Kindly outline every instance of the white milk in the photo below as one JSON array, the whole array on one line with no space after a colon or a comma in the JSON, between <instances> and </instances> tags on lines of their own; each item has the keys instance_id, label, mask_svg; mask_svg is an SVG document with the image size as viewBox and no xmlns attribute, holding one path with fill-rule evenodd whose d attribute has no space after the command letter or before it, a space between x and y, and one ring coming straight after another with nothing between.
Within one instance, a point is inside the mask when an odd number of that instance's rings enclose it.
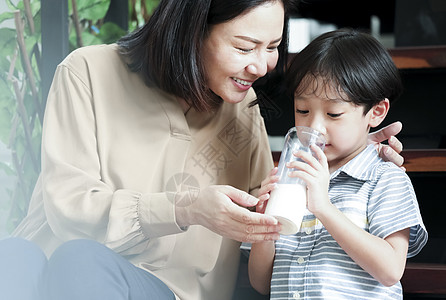
<instances>
[{"instance_id":1,"label":"white milk","mask_svg":"<svg viewBox=\"0 0 446 300\"><path fill-rule=\"evenodd\" d=\"M281 223L282 227L281 234L285 235L289 235L297 233L301 226L302 219L306 209L307 196L306 187L300 184L277 184L276 188L271 192L271 196L266 206L265 214L272 215Z\"/></svg>"}]
</instances>

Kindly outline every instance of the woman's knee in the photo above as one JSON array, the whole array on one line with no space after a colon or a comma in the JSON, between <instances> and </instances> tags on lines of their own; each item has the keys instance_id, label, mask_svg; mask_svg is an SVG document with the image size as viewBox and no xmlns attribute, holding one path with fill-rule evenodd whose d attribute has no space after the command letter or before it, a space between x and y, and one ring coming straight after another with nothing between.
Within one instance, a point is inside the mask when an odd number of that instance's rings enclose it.
<instances>
[{"instance_id":1,"label":"woman's knee","mask_svg":"<svg viewBox=\"0 0 446 300\"><path fill-rule=\"evenodd\" d=\"M46 299L126 299L121 295L127 293L126 289L119 286L119 277L120 271L119 264L115 261L124 259L107 247L97 242L89 240L74 240L65 243L55 250L49 260L44 285L44 291Z\"/></svg>"},{"instance_id":2,"label":"woman's knee","mask_svg":"<svg viewBox=\"0 0 446 300\"><path fill-rule=\"evenodd\" d=\"M56 268L61 268L66 272L69 270L73 271L76 270L81 270L84 268L93 268L99 264L108 260L107 257L111 255L116 255L112 250L96 241L83 239L73 240L64 243L56 249L50 258L49 263L49 268L53 269Z\"/></svg>"},{"instance_id":3,"label":"woman's knee","mask_svg":"<svg viewBox=\"0 0 446 300\"><path fill-rule=\"evenodd\" d=\"M15 255L34 256L45 259L45 256L43 252L36 244L32 242L19 237L13 237L0 240L0 254L7 254L14 253Z\"/></svg>"},{"instance_id":4,"label":"woman's knee","mask_svg":"<svg viewBox=\"0 0 446 300\"><path fill-rule=\"evenodd\" d=\"M78 239L74 240L71 240L64 243L55 250L51 257L52 260L54 256L57 257L61 256L62 257L69 256L67 257L80 256L88 256L92 253L99 253L111 251L111 250L102 244L98 242L93 240L83 239Z\"/></svg>"},{"instance_id":5,"label":"woman's knee","mask_svg":"<svg viewBox=\"0 0 446 300\"><path fill-rule=\"evenodd\" d=\"M19 270L22 267L27 270L41 272L43 267L46 265L47 259L45 255L41 249L34 243L24 239L16 237L8 238L0 241L0 269L7 268L8 265L13 266L15 270Z\"/></svg>"},{"instance_id":6,"label":"woman's knee","mask_svg":"<svg viewBox=\"0 0 446 300\"><path fill-rule=\"evenodd\" d=\"M40 294L40 288L42 276L46 267L47 259L42 250L35 244L21 238L8 238L0 241L0 299L38 299Z\"/></svg>"},{"instance_id":7,"label":"woman's knee","mask_svg":"<svg viewBox=\"0 0 446 300\"><path fill-rule=\"evenodd\" d=\"M45 299L106 299L110 300L121 299L147 299L151 298L164 299L174 299L173 293L169 289L163 282L154 276L134 266L126 259L105 246L97 242L88 240L74 240L65 243L56 250L51 257L48 264L47 273L45 277ZM154 297L154 295L159 295L159 297Z\"/></svg>"}]
</instances>

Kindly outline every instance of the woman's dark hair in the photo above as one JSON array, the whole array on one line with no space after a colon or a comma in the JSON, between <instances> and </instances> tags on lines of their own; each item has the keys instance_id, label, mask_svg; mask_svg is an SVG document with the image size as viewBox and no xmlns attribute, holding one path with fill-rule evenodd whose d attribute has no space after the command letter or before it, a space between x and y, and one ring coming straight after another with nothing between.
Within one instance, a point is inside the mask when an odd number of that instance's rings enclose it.
<instances>
[{"instance_id":1,"label":"woman's dark hair","mask_svg":"<svg viewBox=\"0 0 446 300\"><path fill-rule=\"evenodd\" d=\"M364 106L364 115L375 105L385 98L392 102L398 98L402 91L402 84L399 72L388 52L375 38L368 34L349 29L339 29L321 35L314 40L310 44L294 57L286 74L288 91L288 95L292 97L300 95L315 83L317 78L323 79L324 85L329 85L336 88L339 96L344 100L353 102L354 104ZM314 86L315 92L318 87Z\"/></svg>"},{"instance_id":2,"label":"woman's dark hair","mask_svg":"<svg viewBox=\"0 0 446 300\"><path fill-rule=\"evenodd\" d=\"M205 76L205 69L201 58L202 45L209 32L211 26L229 21L264 3L279 1L283 3L286 11L287 7L287 0L162 0L145 26L122 38L118 42L121 54L132 71L141 73L147 85L154 85L167 92L184 99L193 107L199 111L208 111L218 107L222 100L208 88ZM279 73L283 71L285 66L287 49L287 20L285 20L285 26L282 43L279 47L279 60L276 68Z\"/></svg>"}]
</instances>

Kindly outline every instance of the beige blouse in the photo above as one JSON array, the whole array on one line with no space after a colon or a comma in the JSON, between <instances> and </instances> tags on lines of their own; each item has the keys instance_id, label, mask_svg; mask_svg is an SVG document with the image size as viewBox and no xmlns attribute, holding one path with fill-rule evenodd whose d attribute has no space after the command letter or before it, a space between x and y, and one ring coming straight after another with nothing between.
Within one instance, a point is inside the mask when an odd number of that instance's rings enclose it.
<instances>
[{"instance_id":1,"label":"beige blouse","mask_svg":"<svg viewBox=\"0 0 446 300\"><path fill-rule=\"evenodd\" d=\"M261 181L273 166L271 154L263 121L257 106L249 108L248 104L255 96L252 90L240 104L223 104L216 113L200 113L192 109L185 115L175 98L155 88L148 88L138 75L129 71L118 55L116 45L102 45L82 48L73 52L58 66L47 102L42 141L42 170L31 201L29 212L14 234L34 241L42 247L48 256L64 241L82 238L97 240L129 259L133 264L155 274L173 290L179 299L231 299L236 278L239 259L239 243L222 237L201 226L191 226L184 230L177 225L175 217L175 205L188 205L200 188L213 184L227 184L251 193L260 186ZM173 195L180 190L189 190L188 197L177 199Z\"/></svg>"}]
</instances>

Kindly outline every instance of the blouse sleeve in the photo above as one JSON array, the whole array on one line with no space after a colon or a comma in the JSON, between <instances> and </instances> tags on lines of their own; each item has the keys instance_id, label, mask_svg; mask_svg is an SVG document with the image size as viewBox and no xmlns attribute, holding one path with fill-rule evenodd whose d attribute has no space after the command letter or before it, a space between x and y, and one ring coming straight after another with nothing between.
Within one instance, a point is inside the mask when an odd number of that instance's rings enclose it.
<instances>
[{"instance_id":1,"label":"blouse sleeve","mask_svg":"<svg viewBox=\"0 0 446 300\"><path fill-rule=\"evenodd\" d=\"M426 243L428 235L421 216L415 193L409 177L403 171L389 163L385 172L381 175L371 196L368 208L368 216L370 233L381 238L385 238L391 234L406 228L410 228L410 237L409 242L408 257L412 257L419 253Z\"/></svg>"},{"instance_id":2,"label":"blouse sleeve","mask_svg":"<svg viewBox=\"0 0 446 300\"><path fill-rule=\"evenodd\" d=\"M48 222L55 235L62 240L81 238L88 238L102 242L117 252L128 254L140 253L146 248L151 238L182 232L181 228L176 224L174 203L166 200L166 193L145 194L127 189L115 189L102 181L97 139L94 105L88 81L62 64L57 69L49 95L45 115L42 140L42 164L43 200Z\"/></svg>"}]
</instances>

